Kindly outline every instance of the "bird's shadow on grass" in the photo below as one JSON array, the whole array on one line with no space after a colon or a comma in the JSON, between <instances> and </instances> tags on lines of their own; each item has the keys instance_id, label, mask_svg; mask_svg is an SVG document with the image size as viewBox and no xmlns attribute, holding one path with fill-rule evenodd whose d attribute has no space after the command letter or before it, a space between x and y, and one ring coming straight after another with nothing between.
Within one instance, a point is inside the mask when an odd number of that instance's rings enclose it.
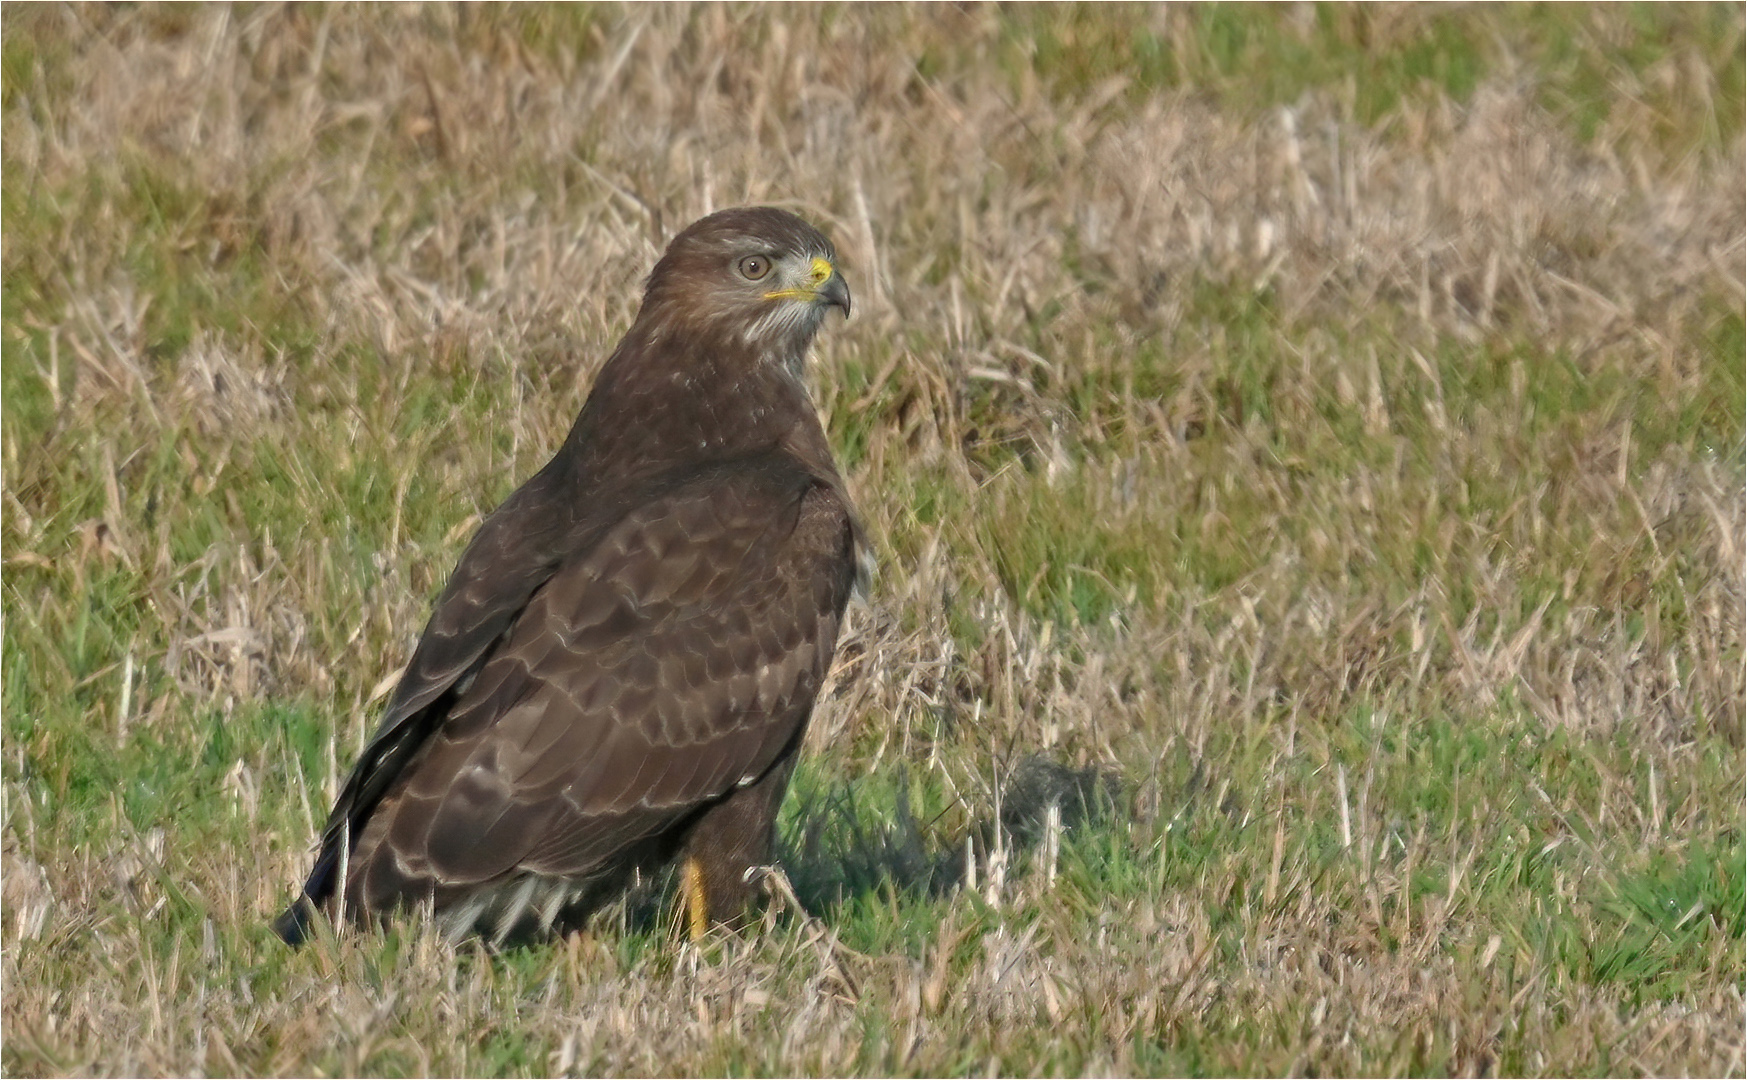
<instances>
[{"instance_id":1,"label":"bird's shadow on grass","mask_svg":"<svg viewBox=\"0 0 1747 1080\"><path fill-rule=\"evenodd\" d=\"M1013 867L1056 833L1057 839L1065 832L1114 817L1122 788L1116 774L1093 767L1077 769L1041 756L1029 756L1001 772L987 794L973 802L955 800L964 812L918 814L908 775L901 769L882 783L876 778L818 786L796 792L789 827L783 831L780 861L799 903L809 914L829 920L832 914L869 896L883 893L929 900L945 895L986 873L993 859ZM950 816L962 823L951 827L940 824Z\"/></svg>"},{"instance_id":2,"label":"bird's shadow on grass","mask_svg":"<svg viewBox=\"0 0 1747 1080\"><path fill-rule=\"evenodd\" d=\"M798 779L780 821L777 860L785 881L766 885L775 905L798 903L806 915L834 923L840 914L871 897L930 900L950 894L974 876L986 880L992 861L1004 861L1011 874L1056 832L1057 836L1116 818L1123 784L1114 773L1094 767L1077 769L1041 756L1030 756L997 773L997 780L981 798L942 800L914 787L904 769L842 781ZM619 938L645 939L680 930L675 871L670 867L636 882L594 914L593 922L616 926ZM958 813L937 813L935 805L945 801ZM921 814L912 804L931 803Z\"/></svg>"}]
</instances>

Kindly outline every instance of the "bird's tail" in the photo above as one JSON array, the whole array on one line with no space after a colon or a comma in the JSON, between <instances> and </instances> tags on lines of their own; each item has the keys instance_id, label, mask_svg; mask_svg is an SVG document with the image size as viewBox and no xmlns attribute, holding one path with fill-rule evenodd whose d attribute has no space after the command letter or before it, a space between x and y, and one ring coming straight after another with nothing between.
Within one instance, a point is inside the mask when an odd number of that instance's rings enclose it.
<instances>
[{"instance_id":1,"label":"bird's tail","mask_svg":"<svg viewBox=\"0 0 1747 1080\"><path fill-rule=\"evenodd\" d=\"M273 931L289 945L296 948L312 937L312 925L319 905L330 899L336 890L341 851L348 840L343 829L339 837L329 837L298 897L272 924Z\"/></svg>"},{"instance_id":2,"label":"bird's tail","mask_svg":"<svg viewBox=\"0 0 1747 1080\"><path fill-rule=\"evenodd\" d=\"M298 947L305 943L311 935L312 923L315 913L315 905L306 894L300 896L280 915L271 924L274 931L285 943L294 948Z\"/></svg>"}]
</instances>

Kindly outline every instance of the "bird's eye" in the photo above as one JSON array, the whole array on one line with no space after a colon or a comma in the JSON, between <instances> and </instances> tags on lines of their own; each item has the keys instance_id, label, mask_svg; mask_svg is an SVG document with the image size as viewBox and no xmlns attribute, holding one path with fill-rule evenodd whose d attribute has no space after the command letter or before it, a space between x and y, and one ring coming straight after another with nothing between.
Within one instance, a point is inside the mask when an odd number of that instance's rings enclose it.
<instances>
[{"instance_id":1,"label":"bird's eye","mask_svg":"<svg viewBox=\"0 0 1747 1080\"><path fill-rule=\"evenodd\" d=\"M769 274L772 262L764 256L758 255L750 255L741 259L738 264L739 271L746 279L754 281L760 280Z\"/></svg>"}]
</instances>

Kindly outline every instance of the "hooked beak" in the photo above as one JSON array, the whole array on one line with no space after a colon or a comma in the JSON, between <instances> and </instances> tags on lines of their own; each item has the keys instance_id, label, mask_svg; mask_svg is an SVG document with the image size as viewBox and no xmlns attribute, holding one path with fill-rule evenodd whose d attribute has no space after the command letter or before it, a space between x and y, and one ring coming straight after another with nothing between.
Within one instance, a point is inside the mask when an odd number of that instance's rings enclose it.
<instances>
[{"instance_id":1,"label":"hooked beak","mask_svg":"<svg viewBox=\"0 0 1747 1080\"><path fill-rule=\"evenodd\" d=\"M817 294L818 302L826 305L839 307L847 320L850 315L852 303L850 289L841 273L834 270L832 274L819 288Z\"/></svg>"},{"instance_id":2,"label":"hooked beak","mask_svg":"<svg viewBox=\"0 0 1747 1080\"><path fill-rule=\"evenodd\" d=\"M848 284L831 261L822 256L813 256L806 281L764 293L765 300L784 300L807 301L824 306L835 306L841 308L847 320L851 309L851 298Z\"/></svg>"}]
</instances>

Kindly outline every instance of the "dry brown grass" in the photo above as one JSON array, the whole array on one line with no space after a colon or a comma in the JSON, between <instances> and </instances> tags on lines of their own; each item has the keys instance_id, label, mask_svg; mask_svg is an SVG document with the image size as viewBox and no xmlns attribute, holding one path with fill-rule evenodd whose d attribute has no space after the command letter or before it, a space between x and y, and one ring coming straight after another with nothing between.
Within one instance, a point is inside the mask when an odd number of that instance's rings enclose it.
<instances>
[{"instance_id":1,"label":"dry brown grass","mask_svg":"<svg viewBox=\"0 0 1747 1080\"><path fill-rule=\"evenodd\" d=\"M1363 69L1266 101L1211 66L1209 10L293 8L7 8L5 12L4 845L4 1066L9 1073L1658 1073L1741 1074L1743 1061L1743 167L1739 9L1679 15L1665 56L1623 8L1568 18L1579 66L1605 56L1603 119L1583 132L1542 24L1512 11L1334 13L1332 31L1388 66L1431 34L1468 33L1491 65L1469 94L1411 80L1378 118ZM788 823L796 903L774 901L764 932L700 953L628 907L589 938L493 957L410 933L283 951L263 927L298 879L314 827L470 529L558 444L667 234L715 207L786 204L834 236L856 291L856 319L822 338L816 391L882 558L869 604L856 610ZM990 823L1017 764L1036 755L1120 777L1115 806L1028 851ZM1171 47L1181 85L1104 55L1147 28ZM1256 41L1316 39L1316 17L1246 11Z\"/></svg>"}]
</instances>

